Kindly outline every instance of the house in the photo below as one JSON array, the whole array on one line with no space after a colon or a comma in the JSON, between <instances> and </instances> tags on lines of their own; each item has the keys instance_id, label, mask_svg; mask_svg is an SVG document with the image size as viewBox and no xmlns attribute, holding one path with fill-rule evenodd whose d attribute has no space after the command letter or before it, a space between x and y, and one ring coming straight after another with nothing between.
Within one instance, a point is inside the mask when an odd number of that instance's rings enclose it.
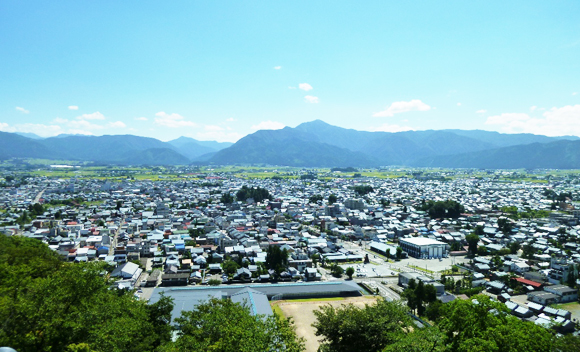
<instances>
[{"instance_id":1,"label":"house","mask_svg":"<svg viewBox=\"0 0 580 352\"><path fill-rule=\"evenodd\" d=\"M552 293L543 291L532 291L527 294L528 300L532 302L540 304L545 306L559 302L560 297Z\"/></svg>"},{"instance_id":2,"label":"house","mask_svg":"<svg viewBox=\"0 0 580 352\"><path fill-rule=\"evenodd\" d=\"M570 302L574 302L578 300L578 290L569 287L564 285L556 285L552 286L545 286L544 291L555 294L559 297L559 302L562 303Z\"/></svg>"},{"instance_id":3,"label":"house","mask_svg":"<svg viewBox=\"0 0 580 352\"><path fill-rule=\"evenodd\" d=\"M234 280L251 281L252 274L251 273L249 269L243 267L236 270L238 271L235 273L233 278Z\"/></svg>"},{"instance_id":4,"label":"house","mask_svg":"<svg viewBox=\"0 0 580 352\"><path fill-rule=\"evenodd\" d=\"M115 268L111 274L111 277L116 277L133 281L131 282L136 282L141 274L143 270L136 264L131 262L127 262Z\"/></svg>"},{"instance_id":5,"label":"house","mask_svg":"<svg viewBox=\"0 0 580 352\"><path fill-rule=\"evenodd\" d=\"M189 273L181 273L177 272L179 273L164 273L162 276L162 285L165 286L185 286L188 284L189 278Z\"/></svg>"}]
</instances>

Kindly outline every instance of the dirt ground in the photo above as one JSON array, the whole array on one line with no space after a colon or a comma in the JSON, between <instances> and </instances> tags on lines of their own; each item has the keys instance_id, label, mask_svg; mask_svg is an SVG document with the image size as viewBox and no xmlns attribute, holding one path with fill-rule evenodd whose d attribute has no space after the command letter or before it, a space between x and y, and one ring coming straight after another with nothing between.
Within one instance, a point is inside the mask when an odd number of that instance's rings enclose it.
<instances>
[{"instance_id":1,"label":"dirt ground","mask_svg":"<svg viewBox=\"0 0 580 352\"><path fill-rule=\"evenodd\" d=\"M316 321L316 318L313 312L323 305L330 304L336 307L342 305L351 303L362 308L366 304L371 304L375 302L376 297L368 296L363 296L361 297L349 297L342 300L334 300L326 301L322 299L315 301L300 302L284 301L284 300L273 302L273 304L278 306L286 317L292 317L295 324L297 335L305 338L306 352L317 352L319 345L319 338L315 334L315 329L310 325Z\"/></svg>"}]
</instances>

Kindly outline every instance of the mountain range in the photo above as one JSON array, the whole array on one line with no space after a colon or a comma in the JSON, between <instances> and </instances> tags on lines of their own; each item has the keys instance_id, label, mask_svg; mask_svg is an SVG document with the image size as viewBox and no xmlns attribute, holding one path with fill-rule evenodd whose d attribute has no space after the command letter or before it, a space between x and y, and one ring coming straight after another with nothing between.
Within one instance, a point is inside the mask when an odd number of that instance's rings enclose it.
<instances>
[{"instance_id":1,"label":"mountain range","mask_svg":"<svg viewBox=\"0 0 580 352\"><path fill-rule=\"evenodd\" d=\"M333 126L320 120L303 123L294 128L286 127L279 130L261 130L243 137L234 144L209 141L199 141L192 138L181 137L166 143L153 138L128 135L102 136L87 136L73 135L52 137L44 139L34 135L0 132L0 160L15 157L93 161L97 163L132 165L180 165L193 163L218 165L231 164L260 164L303 167L377 167L394 165L398 166L468 168L580 168L580 138L573 136L551 137L529 134L507 134L478 130L436 130L396 132L367 132Z\"/></svg>"}]
</instances>

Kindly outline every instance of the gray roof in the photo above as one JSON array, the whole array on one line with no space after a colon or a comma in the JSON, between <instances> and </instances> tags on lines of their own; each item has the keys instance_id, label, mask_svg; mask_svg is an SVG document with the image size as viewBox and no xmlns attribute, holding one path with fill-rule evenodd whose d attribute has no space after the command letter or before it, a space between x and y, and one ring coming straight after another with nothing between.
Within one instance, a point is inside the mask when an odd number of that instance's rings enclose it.
<instances>
[{"instance_id":1,"label":"gray roof","mask_svg":"<svg viewBox=\"0 0 580 352\"><path fill-rule=\"evenodd\" d=\"M274 296L282 294L285 298L311 296L325 297L340 295L361 295L361 288L354 281L334 281L330 282L302 283L266 284L240 285L232 285L215 287L209 286L165 287L156 287L149 302L154 303L160 299L162 293L174 300L174 308L172 312L172 320L180 316L182 311L187 311L192 310L198 305L212 298L220 298L233 297L235 294L244 293L243 289L247 288L251 290L246 292L251 292L252 298L257 298L256 309L259 313L266 309L261 306L263 303L263 299L257 297L263 297L270 298ZM249 296L241 296L247 298Z\"/></svg>"},{"instance_id":2,"label":"gray roof","mask_svg":"<svg viewBox=\"0 0 580 352\"><path fill-rule=\"evenodd\" d=\"M248 287L244 287L243 289L231 295L231 299L233 302L240 303L250 308L250 313L253 315L272 315L273 313L267 296L263 293L255 290Z\"/></svg>"}]
</instances>

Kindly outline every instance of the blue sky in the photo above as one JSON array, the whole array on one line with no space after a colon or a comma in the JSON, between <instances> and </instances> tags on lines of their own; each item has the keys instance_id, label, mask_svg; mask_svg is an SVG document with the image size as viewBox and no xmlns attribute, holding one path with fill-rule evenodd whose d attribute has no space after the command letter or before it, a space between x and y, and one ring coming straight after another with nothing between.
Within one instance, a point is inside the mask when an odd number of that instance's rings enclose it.
<instances>
[{"instance_id":1,"label":"blue sky","mask_svg":"<svg viewBox=\"0 0 580 352\"><path fill-rule=\"evenodd\" d=\"M0 1L0 131L32 132L46 137L60 133L107 134L133 134L169 140L183 135L203 140L234 141L261 128L279 128L319 119L334 125L361 130L481 129L512 133L519 132L553 135L580 135L580 1L422 1L411 2L389 1L93 1L7 1Z\"/></svg>"}]
</instances>

